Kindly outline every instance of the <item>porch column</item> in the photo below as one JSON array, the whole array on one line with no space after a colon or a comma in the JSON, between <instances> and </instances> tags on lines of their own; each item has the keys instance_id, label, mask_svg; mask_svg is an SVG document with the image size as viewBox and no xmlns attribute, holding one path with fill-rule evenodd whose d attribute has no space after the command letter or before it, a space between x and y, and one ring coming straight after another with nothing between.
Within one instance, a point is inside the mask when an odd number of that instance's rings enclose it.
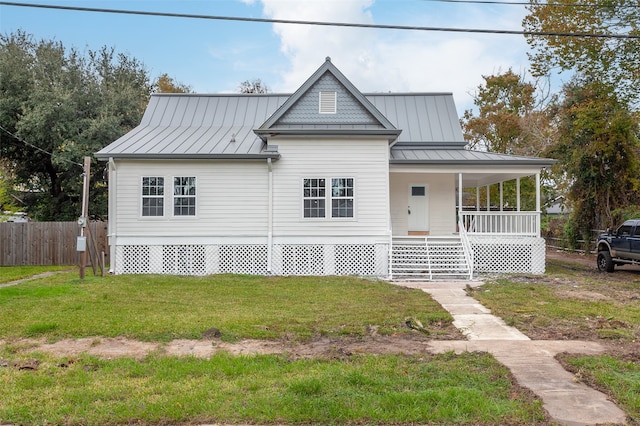
<instances>
[{"instance_id":1,"label":"porch column","mask_svg":"<svg viewBox=\"0 0 640 426\"><path fill-rule=\"evenodd\" d=\"M458 219L461 219L462 215L463 207L463 180L461 171L458 175Z\"/></svg>"},{"instance_id":2,"label":"porch column","mask_svg":"<svg viewBox=\"0 0 640 426\"><path fill-rule=\"evenodd\" d=\"M476 211L480 211L480 190L479 186L476 186Z\"/></svg>"},{"instance_id":3,"label":"porch column","mask_svg":"<svg viewBox=\"0 0 640 426\"><path fill-rule=\"evenodd\" d=\"M499 184L500 200L500 210L502 213L504 204L503 195L503 183L502 180Z\"/></svg>"},{"instance_id":4,"label":"porch column","mask_svg":"<svg viewBox=\"0 0 640 426\"><path fill-rule=\"evenodd\" d=\"M517 207L517 211L520 212L521 210L521 202L520 183L520 178L517 178L516 181L516 185Z\"/></svg>"},{"instance_id":5,"label":"porch column","mask_svg":"<svg viewBox=\"0 0 640 426\"><path fill-rule=\"evenodd\" d=\"M490 211L490 185L488 185L486 186L487 204L487 211Z\"/></svg>"},{"instance_id":6,"label":"porch column","mask_svg":"<svg viewBox=\"0 0 640 426\"><path fill-rule=\"evenodd\" d=\"M541 212L541 200L540 181L540 173L536 173L536 210L537 212Z\"/></svg>"}]
</instances>

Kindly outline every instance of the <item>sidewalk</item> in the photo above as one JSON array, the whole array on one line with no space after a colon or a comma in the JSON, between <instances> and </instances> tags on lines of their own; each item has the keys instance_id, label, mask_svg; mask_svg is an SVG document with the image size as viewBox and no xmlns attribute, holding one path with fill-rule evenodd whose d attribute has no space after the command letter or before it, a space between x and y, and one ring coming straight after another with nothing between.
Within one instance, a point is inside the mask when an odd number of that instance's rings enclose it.
<instances>
[{"instance_id":1,"label":"sidewalk","mask_svg":"<svg viewBox=\"0 0 640 426\"><path fill-rule=\"evenodd\" d=\"M565 370L553 357L558 353L565 352L595 355L602 353L604 349L596 342L568 341L533 341L513 327L506 325L503 320L491 314L489 310L465 292L466 285L478 286L483 283L475 281L451 281L449 282L396 282L395 284L407 287L418 288L428 293L454 317L454 325L467 337L468 341L431 341L430 348L434 353L476 351L481 351L490 353L510 370L520 385L528 388L542 399L544 407L553 419L561 424L573 426L604 424L626 424L626 414L608 399L606 395L574 380L574 376Z\"/></svg>"}]
</instances>

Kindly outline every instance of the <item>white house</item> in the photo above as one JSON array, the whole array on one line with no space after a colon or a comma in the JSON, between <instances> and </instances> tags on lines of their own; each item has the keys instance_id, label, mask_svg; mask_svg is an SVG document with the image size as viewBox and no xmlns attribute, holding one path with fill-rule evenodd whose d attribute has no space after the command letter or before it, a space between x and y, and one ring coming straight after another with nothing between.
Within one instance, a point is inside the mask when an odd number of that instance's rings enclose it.
<instances>
[{"instance_id":1,"label":"white house","mask_svg":"<svg viewBox=\"0 0 640 426\"><path fill-rule=\"evenodd\" d=\"M469 277L475 272L544 272L545 244L540 235L539 173L554 160L504 155L466 150L451 93L362 93L328 60L292 95L258 94L153 94L140 125L97 153L96 158L109 162L109 240L111 248L111 268L114 273L210 274L229 273L295 275L354 275L429 279L443 274ZM527 176L538 177L536 211L507 211L476 206L472 211L461 211L462 188L477 188Z\"/></svg>"}]
</instances>

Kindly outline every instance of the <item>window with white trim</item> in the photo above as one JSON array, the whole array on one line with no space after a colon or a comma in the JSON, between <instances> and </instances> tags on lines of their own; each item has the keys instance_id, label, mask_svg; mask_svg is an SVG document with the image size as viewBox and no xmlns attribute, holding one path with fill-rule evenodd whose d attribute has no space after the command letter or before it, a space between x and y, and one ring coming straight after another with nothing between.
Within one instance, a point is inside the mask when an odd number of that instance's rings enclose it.
<instances>
[{"instance_id":1,"label":"window with white trim","mask_svg":"<svg viewBox=\"0 0 640 426\"><path fill-rule=\"evenodd\" d=\"M354 218L354 178L305 178L303 181L303 218ZM327 215L327 206L330 206L330 215ZM331 187L327 191L327 182L330 182Z\"/></svg>"},{"instance_id":2,"label":"window with white trim","mask_svg":"<svg viewBox=\"0 0 640 426\"><path fill-rule=\"evenodd\" d=\"M142 206L141 212L142 216L153 217L164 216L164 177L150 177L142 177L142 202L141 206Z\"/></svg>"},{"instance_id":3,"label":"window with white trim","mask_svg":"<svg viewBox=\"0 0 640 426\"><path fill-rule=\"evenodd\" d=\"M303 210L305 218L325 218L325 202L326 196L325 179L321 178L310 178L308 179L304 179L303 184Z\"/></svg>"},{"instance_id":4,"label":"window with white trim","mask_svg":"<svg viewBox=\"0 0 640 426\"><path fill-rule=\"evenodd\" d=\"M174 177L173 190L173 216L196 216L196 177Z\"/></svg>"},{"instance_id":5,"label":"window with white trim","mask_svg":"<svg viewBox=\"0 0 640 426\"><path fill-rule=\"evenodd\" d=\"M332 218L353 218L354 202L354 178L332 178L331 183L332 188L331 192L331 196Z\"/></svg>"}]
</instances>

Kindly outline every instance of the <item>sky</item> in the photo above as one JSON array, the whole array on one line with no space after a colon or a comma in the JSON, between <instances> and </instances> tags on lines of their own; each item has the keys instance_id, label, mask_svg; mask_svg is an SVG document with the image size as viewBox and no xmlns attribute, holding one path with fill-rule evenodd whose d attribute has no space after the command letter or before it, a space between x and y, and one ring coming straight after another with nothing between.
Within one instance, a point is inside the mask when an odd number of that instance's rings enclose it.
<instances>
[{"instance_id":1,"label":"sky","mask_svg":"<svg viewBox=\"0 0 640 426\"><path fill-rule=\"evenodd\" d=\"M0 32L6 35L21 29L39 39L60 41L66 47L85 52L106 46L142 61L153 80L164 73L198 93L222 93L237 92L241 81L260 79L275 93L293 93L328 57L361 92L452 92L460 115L466 109L473 108L473 94L486 76L513 69L517 74L526 75L528 46L523 35L480 34L298 25L131 15L47 9L0 5ZM456 3L432 0L92 0L15 0L16 3L73 6L204 15L448 28L472 28L522 31L521 23L527 11L523 5Z\"/></svg>"}]
</instances>

